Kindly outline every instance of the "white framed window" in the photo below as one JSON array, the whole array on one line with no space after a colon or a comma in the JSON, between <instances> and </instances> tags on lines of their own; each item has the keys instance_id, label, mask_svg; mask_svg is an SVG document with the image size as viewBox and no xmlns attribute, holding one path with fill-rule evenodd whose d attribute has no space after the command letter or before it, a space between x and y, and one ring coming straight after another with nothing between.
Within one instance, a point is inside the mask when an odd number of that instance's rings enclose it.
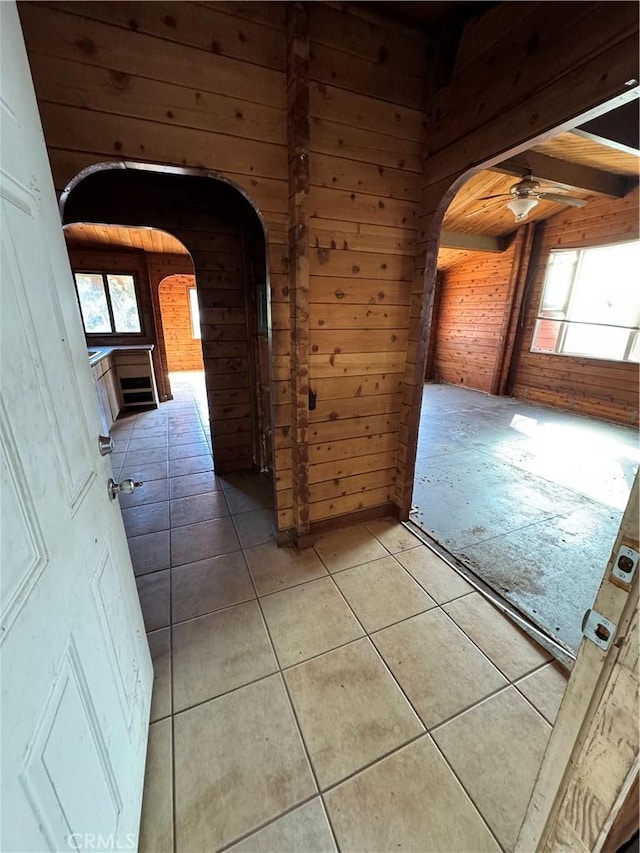
<instances>
[{"instance_id":1,"label":"white framed window","mask_svg":"<svg viewBox=\"0 0 640 853\"><path fill-rule=\"evenodd\" d=\"M189 288L188 292L191 323L192 335L192 339L201 339L201 333L199 307L198 301L197 288Z\"/></svg>"},{"instance_id":2,"label":"white framed window","mask_svg":"<svg viewBox=\"0 0 640 853\"><path fill-rule=\"evenodd\" d=\"M640 267L640 240L618 244L581 249L551 250L532 340L531 351L577 357L587 357L605 360L640 362L640 286L638 282Z\"/></svg>"},{"instance_id":3,"label":"white framed window","mask_svg":"<svg viewBox=\"0 0 640 853\"><path fill-rule=\"evenodd\" d=\"M133 275L89 272L75 272L74 277L85 333L105 335L141 334L142 330L135 279Z\"/></svg>"}]
</instances>

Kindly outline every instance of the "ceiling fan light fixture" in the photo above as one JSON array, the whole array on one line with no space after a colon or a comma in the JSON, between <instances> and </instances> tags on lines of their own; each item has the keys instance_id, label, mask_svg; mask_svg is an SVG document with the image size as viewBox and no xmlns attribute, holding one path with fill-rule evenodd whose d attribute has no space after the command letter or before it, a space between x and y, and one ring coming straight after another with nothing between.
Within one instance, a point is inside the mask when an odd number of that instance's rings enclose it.
<instances>
[{"instance_id":1,"label":"ceiling fan light fixture","mask_svg":"<svg viewBox=\"0 0 640 853\"><path fill-rule=\"evenodd\" d=\"M538 203L538 199L529 197L521 198L515 198L508 202L506 206L513 212L516 222L520 222L525 220L530 212Z\"/></svg>"}]
</instances>

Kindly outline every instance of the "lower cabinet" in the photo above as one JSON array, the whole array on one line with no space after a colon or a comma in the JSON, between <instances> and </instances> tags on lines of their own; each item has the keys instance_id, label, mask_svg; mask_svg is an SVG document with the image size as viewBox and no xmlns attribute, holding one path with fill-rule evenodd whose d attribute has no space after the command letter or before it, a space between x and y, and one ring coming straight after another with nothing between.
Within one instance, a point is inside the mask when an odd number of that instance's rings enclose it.
<instances>
[{"instance_id":1,"label":"lower cabinet","mask_svg":"<svg viewBox=\"0 0 640 853\"><path fill-rule=\"evenodd\" d=\"M151 352L147 350L132 350L115 351L113 356L118 385L118 389L123 408L137 408L141 406L158 406L159 402L151 356Z\"/></svg>"},{"instance_id":2,"label":"lower cabinet","mask_svg":"<svg viewBox=\"0 0 640 853\"><path fill-rule=\"evenodd\" d=\"M95 365L92 369L95 382L103 434L108 434L120 411L120 406L113 360L111 356L107 356Z\"/></svg>"},{"instance_id":3,"label":"lower cabinet","mask_svg":"<svg viewBox=\"0 0 640 853\"><path fill-rule=\"evenodd\" d=\"M107 434L122 410L153 406L158 407L159 401L150 349L141 347L135 348L124 348L118 349L114 348L91 368L95 382L103 434Z\"/></svg>"}]
</instances>

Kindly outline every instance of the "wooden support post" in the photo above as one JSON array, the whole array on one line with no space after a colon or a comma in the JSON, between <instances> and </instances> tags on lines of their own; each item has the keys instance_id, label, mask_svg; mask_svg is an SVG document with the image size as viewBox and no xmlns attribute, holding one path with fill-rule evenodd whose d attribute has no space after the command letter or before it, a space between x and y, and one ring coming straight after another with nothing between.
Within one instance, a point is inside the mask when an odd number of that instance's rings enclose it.
<instances>
[{"instance_id":1,"label":"wooden support post","mask_svg":"<svg viewBox=\"0 0 640 853\"><path fill-rule=\"evenodd\" d=\"M310 186L309 157L310 124L309 119L309 22L307 6L303 1L287 4L287 114L289 197L289 285L291 345L291 418L293 489L293 513L294 535L299 548L308 544L310 524L309 517L308 452L309 402L309 268L307 225Z\"/></svg>"},{"instance_id":2,"label":"wooden support post","mask_svg":"<svg viewBox=\"0 0 640 853\"><path fill-rule=\"evenodd\" d=\"M496 359L490 387L490 393L496 395L505 395L513 353L519 316L527 279L535 226L532 222L517 229L515 241L514 254L511 269L503 319L498 337Z\"/></svg>"},{"instance_id":3,"label":"wooden support post","mask_svg":"<svg viewBox=\"0 0 640 853\"><path fill-rule=\"evenodd\" d=\"M425 374L424 378L425 382L437 378L434 374L434 364L436 355L437 343L437 334L439 319L440 308L442 299L442 292L445 285L445 274L440 270L436 275L436 281L433 300L431 304L431 311L428 320L428 332L427 355Z\"/></svg>"}]
</instances>

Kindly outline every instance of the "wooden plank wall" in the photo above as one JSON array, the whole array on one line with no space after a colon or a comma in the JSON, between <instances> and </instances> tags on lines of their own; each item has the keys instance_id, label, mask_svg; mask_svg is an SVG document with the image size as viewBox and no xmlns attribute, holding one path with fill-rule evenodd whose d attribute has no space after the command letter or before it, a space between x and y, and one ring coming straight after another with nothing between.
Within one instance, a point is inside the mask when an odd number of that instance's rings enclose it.
<instances>
[{"instance_id":1,"label":"wooden plank wall","mask_svg":"<svg viewBox=\"0 0 640 853\"><path fill-rule=\"evenodd\" d=\"M183 255L152 252L146 252L146 260L156 331L156 368L156 379L160 400L165 401L171 399L172 395L169 376L169 368L164 335L164 329L159 297L159 286L163 279L170 275L186 275L193 276L195 272L191 258L188 254Z\"/></svg>"},{"instance_id":2,"label":"wooden plank wall","mask_svg":"<svg viewBox=\"0 0 640 853\"><path fill-rule=\"evenodd\" d=\"M131 160L212 169L240 186L260 209L268 231L273 326L272 341L277 376L288 379L289 339L287 267L286 263L287 197L285 3L235 2L190 3L76 2L20 3L20 13L56 187L60 191L82 169L97 162ZM285 480L283 500L278 502L279 525L291 525L290 499ZM284 470L290 469L290 442L281 439L278 458ZM229 434L219 442L234 444ZM232 452L231 447L221 449L222 455ZM247 405L234 400L236 408ZM216 309L204 306L205 314Z\"/></svg>"},{"instance_id":3,"label":"wooden plank wall","mask_svg":"<svg viewBox=\"0 0 640 853\"><path fill-rule=\"evenodd\" d=\"M491 165L510 153L521 151L566 125L614 98L629 97L628 81L637 78L638 30L637 5L617 2L613 15L609 3L555 3L552 16L547 2L500 3L468 25L458 46L453 76L447 85L428 100L426 112L428 141L423 164L416 263L412 281L412 306L403 387L398 462L399 475L394 497L402 518L407 518L410 510L421 399L429 336L428 326L435 285L438 235L445 209L466 177L483 165Z\"/></svg>"},{"instance_id":4,"label":"wooden plank wall","mask_svg":"<svg viewBox=\"0 0 640 853\"><path fill-rule=\"evenodd\" d=\"M515 242L501 254L474 253L473 257L440 274L442 282L438 307L433 368L431 374L436 380L459 385L490 393L496 360L499 356L499 335L508 306L509 288L515 248Z\"/></svg>"},{"instance_id":5,"label":"wooden plank wall","mask_svg":"<svg viewBox=\"0 0 640 853\"><path fill-rule=\"evenodd\" d=\"M531 271L531 287L525 318L525 324L513 365L510 391L514 396L626 424L637 424L639 405L639 372L637 364L530 352L534 327L550 250L560 248L583 248L614 243L639 238L638 208L639 195L637 190L620 200L594 199L583 209L570 208L538 225L536 231L535 266Z\"/></svg>"},{"instance_id":6,"label":"wooden plank wall","mask_svg":"<svg viewBox=\"0 0 640 853\"><path fill-rule=\"evenodd\" d=\"M194 275L172 275L164 278L159 287L159 299L167 358L168 371L204 371L204 365L200 338L194 337L190 303L190 290L196 289L196 281Z\"/></svg>"},{"instance_id":7,"label":"wooden plank wall","mask_svg":"<svg viewBox=\"0 0 640 853\"><path fill-rule=\"evenodd\" d=\"M385 27L327 4L310 4L311 63L310 68L310 112L311 116L309 229L310 261L310 388L316 396L316 408L309 412L309 512L312 525L342 515L391 504L395 482L401 388L409 320L410 282L413 269L424 131L423 120L427 50L423 36L392 23Z\"/></svg>"},{"instance_id":8,"label":"wooden plank wall","mask_svg":"<svg viewBox=\"0 0 640 853\"><path fill-rule=\"evenodd\" d=\"M546 2L500 3L467 27L459 47L453 78L434 98L427 89L434 68L423 36L390 20L381 25L360 5L310 4L310 131L309 254L310 378L318 406L308 414L310 522L321 523L358 510L384 508L393 499L405 518L409 509L433 280L424 278L425 261L436 249L429 230L454 182L468 170L521 145L623 91L627 80L637 76L637 9L634 3L619 3L613 16L607 3L557 4L551 17ZM288 178L285 3L258 3L60 2L22 4L20 9L57 188L61 189L83 167L99 161L131 159L214 169L244 188L263 213L269 232L273 374L282 385L274 390L277 427L291 428L290 299L287 262ZM291 435L277 437L278 525L291 527Z\"/></svg>"}]
</instances>

